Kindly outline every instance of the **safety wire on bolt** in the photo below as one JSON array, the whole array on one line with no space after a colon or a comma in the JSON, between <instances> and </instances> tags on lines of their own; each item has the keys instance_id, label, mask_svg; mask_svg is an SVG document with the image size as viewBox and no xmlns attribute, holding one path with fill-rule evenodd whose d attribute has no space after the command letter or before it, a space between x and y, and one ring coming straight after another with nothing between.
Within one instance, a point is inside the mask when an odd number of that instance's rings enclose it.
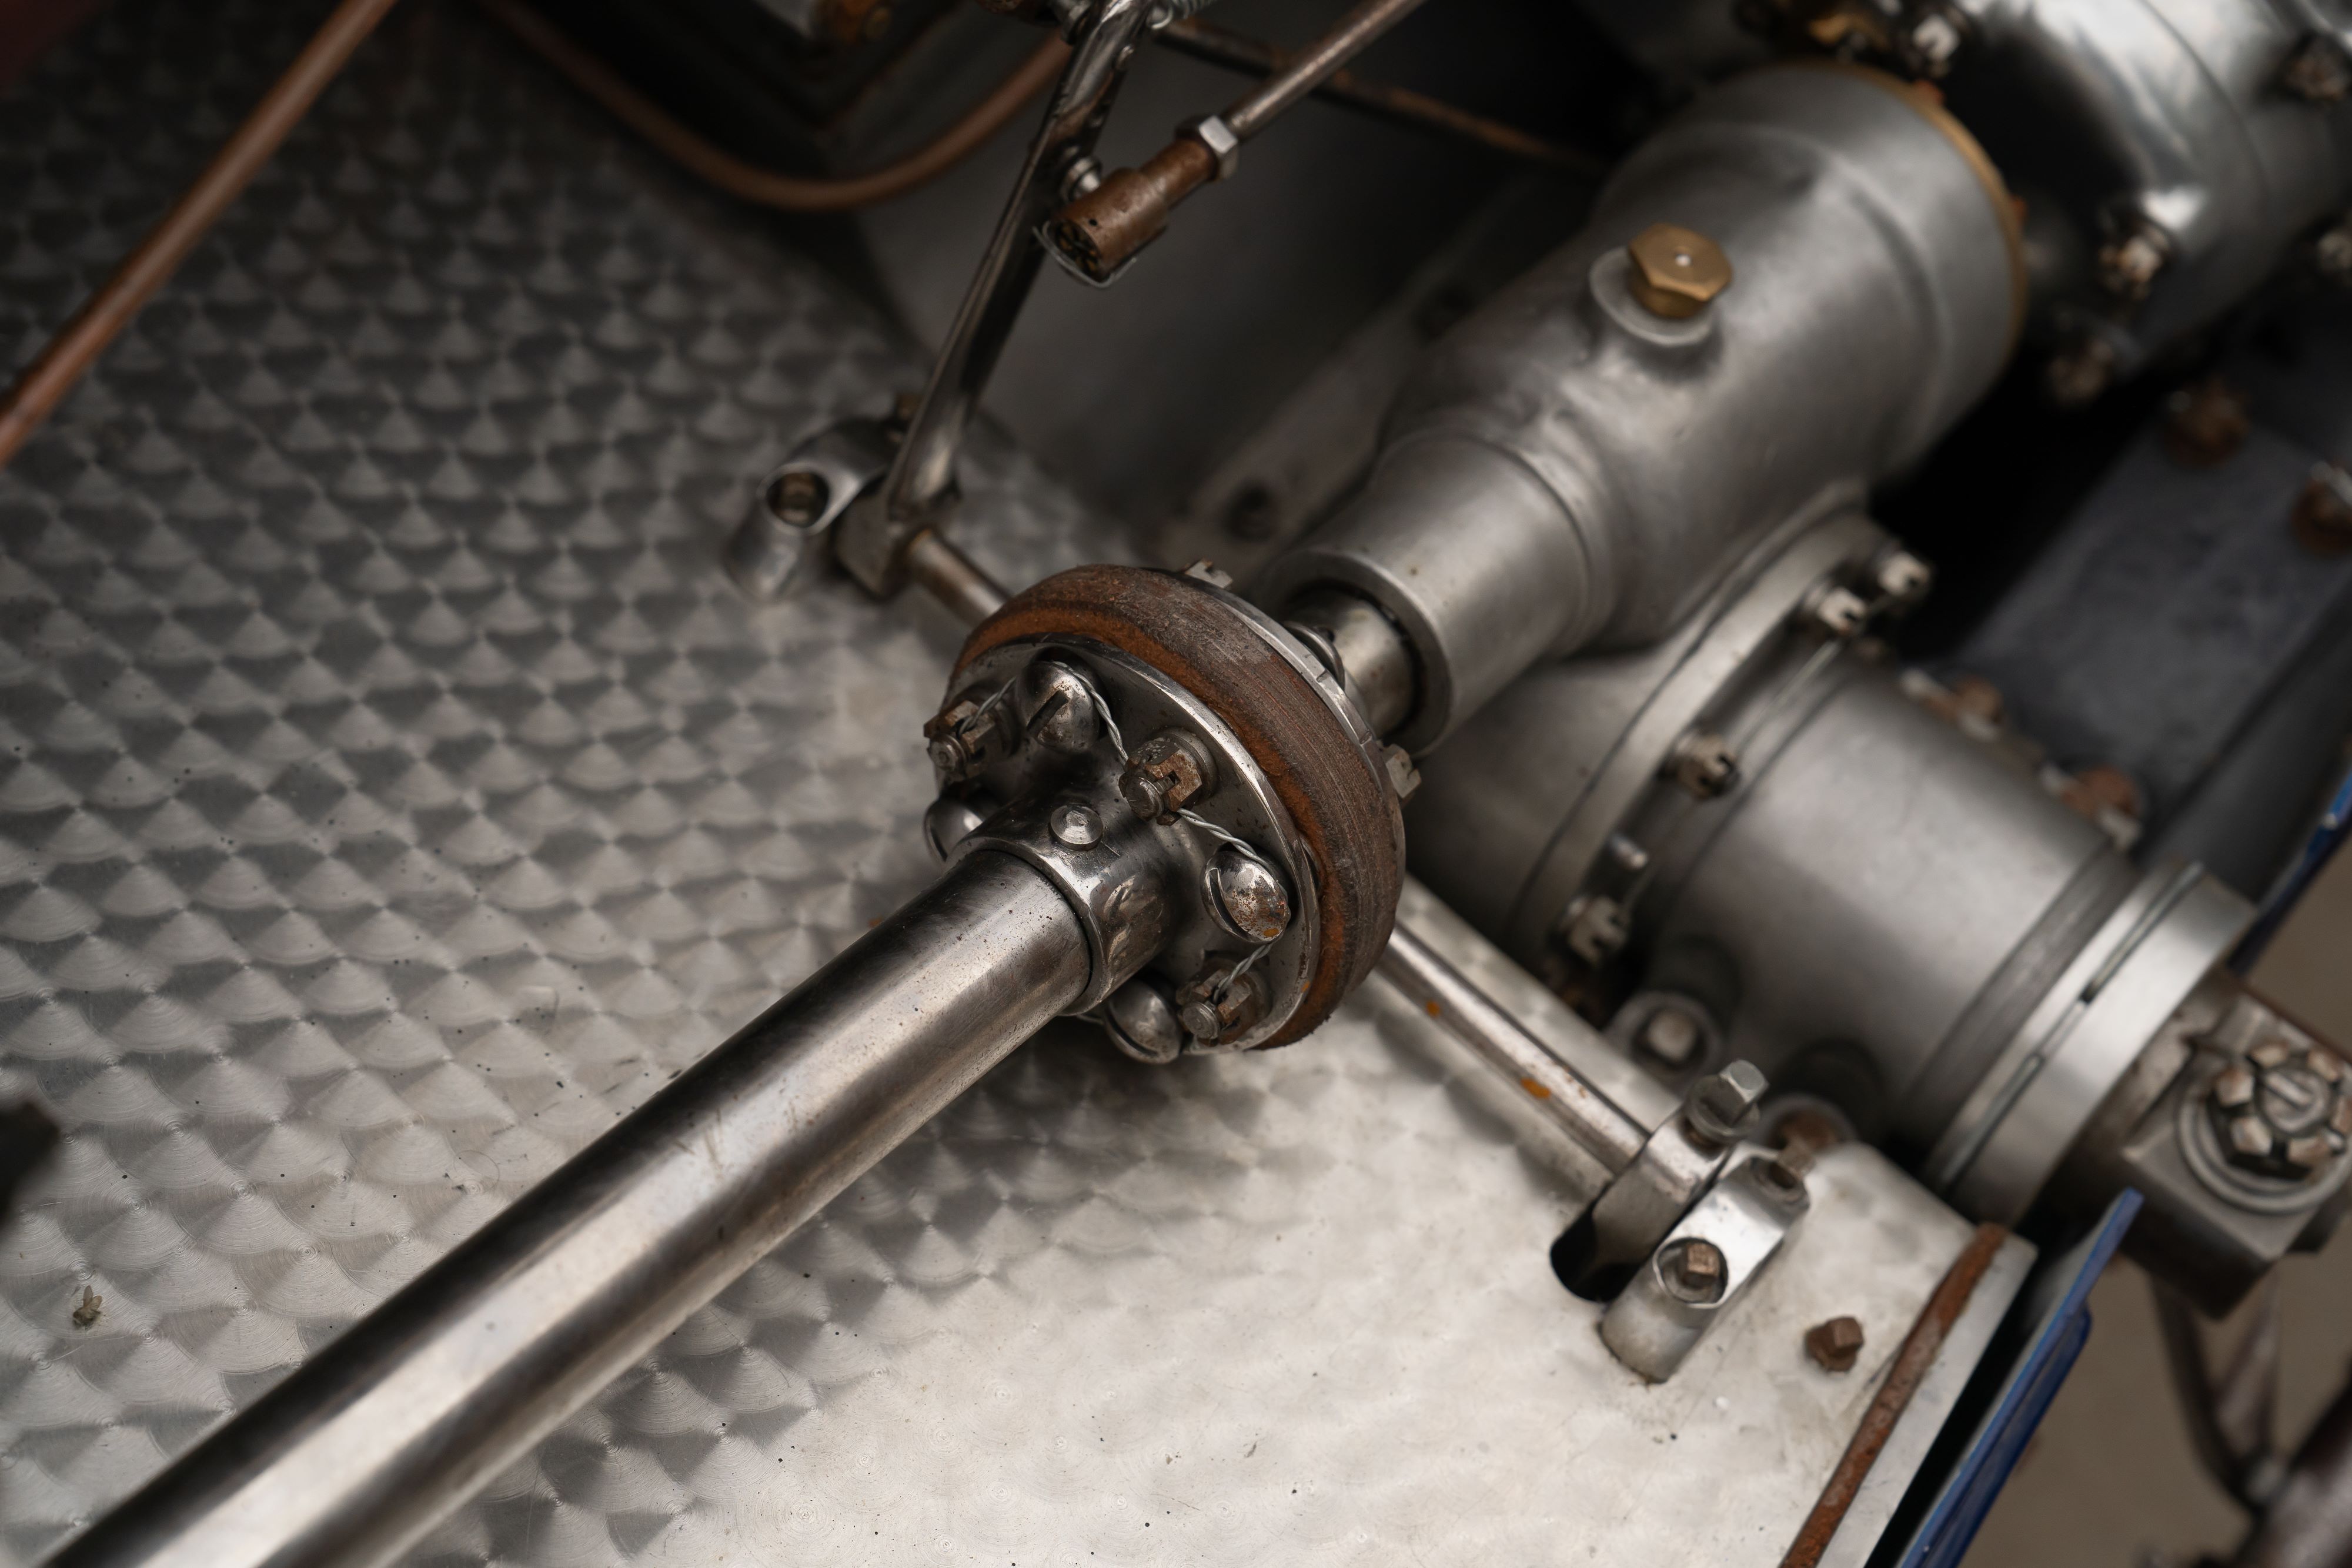
<instances>
[{"instance_id":1,"label":"safety wire on bolt","mask_svg":"<svg viewBox=\"0 0 2352 1568\"><path fill-rule=\"evenodd\" d=\"M1174 811L1178 819L1202 830L1241 852L1278 882L1285 880L1278 872L1254 845L1190 809L1180 807ZM1119 727L1101 693L1087 685L1088 695L1123 770L1130 763L1130 757ZM1234 985L1276 945L1273 940L1259 945L1231 968L1211 995L1213 1002L1223 1004Z\"/></svg>"}]
</instances>

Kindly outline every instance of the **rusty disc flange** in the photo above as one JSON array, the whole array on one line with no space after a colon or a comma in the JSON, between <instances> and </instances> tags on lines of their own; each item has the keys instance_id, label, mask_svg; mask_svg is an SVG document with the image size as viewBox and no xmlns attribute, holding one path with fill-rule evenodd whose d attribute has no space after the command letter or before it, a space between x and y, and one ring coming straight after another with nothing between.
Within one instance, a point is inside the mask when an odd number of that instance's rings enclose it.
<instances>
[{"instance_id":1,"label":"rusty disc flange","mask_svg":"<svg viewBox=\"0 0 2352 1568\"><path fill-rule=\"evenodd\" d=\"M1137 568L1097 565L1061 572L1014 596L971 633L957 664L957 677L979 657L1007 644L1055 635L1087 638L1148 664L1181 685L1235 734L1295 821L1312 863L1323 917L1315 964L1297 1010L1264 1046L1284 1045L1315 1030L1370 972L1389 940L1402 886L1402 827L1396 797L1322 695L1271 646L1239 601L1187 576Z\"/></svg>"}]
</instances>

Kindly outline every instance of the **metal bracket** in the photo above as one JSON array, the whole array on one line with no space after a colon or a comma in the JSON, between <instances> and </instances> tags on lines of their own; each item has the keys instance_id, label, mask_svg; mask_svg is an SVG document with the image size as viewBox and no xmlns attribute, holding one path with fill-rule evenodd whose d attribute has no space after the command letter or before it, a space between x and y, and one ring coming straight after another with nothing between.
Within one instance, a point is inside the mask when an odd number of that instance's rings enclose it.
<instances>
[{"instance_id":1,"label":"metal bracket","mask_svg":"<svg viewBox=\"0 0 2352 1568\"><path fill-rule=\"evenodd\" d=\"M1600 1333L1622 1364L1653 1383L1668 1379L1713 1325L1769 1265L1811 1203L1801 1171L1787 1156L1748 1151L1671 1231L1603 1315Z\"/></svg>"}]
</instances>

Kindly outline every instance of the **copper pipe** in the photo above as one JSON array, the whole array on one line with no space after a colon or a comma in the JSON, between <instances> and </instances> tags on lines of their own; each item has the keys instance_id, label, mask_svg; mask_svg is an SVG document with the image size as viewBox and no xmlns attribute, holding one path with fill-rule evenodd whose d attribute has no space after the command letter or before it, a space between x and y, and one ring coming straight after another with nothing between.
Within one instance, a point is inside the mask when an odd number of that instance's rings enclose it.
<instances>
[{"instance_id":1,"label":"copper pipe","mask_svg":"<svg viewBox=\"0 0 2352 1568\"><path fill-rule=\"evenodd\" d=\"M51 340L0 402L0 465L6 465L103 351L169 278L213 225L262 168L395 0L343 0L274 86L168 213L118 267L112 276Z\"/></svg>"},{"instance_id":2,"label":"copper pipe","mask_svg":"<svg viewBox=\"0 0 2352 1568\"><path fill-rule=\"evenodd\" d=\"M1598 174L1606 164L1594 153L1541 138L1413 90L1368 79L1344 69L1333 72L1311 96L1402 125L1455 137L1504 155L1581 174ZM1280 71L1293 62L1291 52L1258 39L1192 17L1174 23L1157 36L1160 42L1177 52L1209 64L1262 76Z\"/></svg>"},{"instance_id":3,"label":"copper pipe","mask_svg":"<svg viewBox=\"0 0 2352 1568\"><path fill-rule=\"evenodd\" d=\"M478 0L479 5L585 94L685 170L740 200L784 211L811 214L847 211L887 200L925 183L976 151L1030 100L1057 79L1069 48L1058 37L1049 37L1026 60L939 137L898 161L862 175L815 177L779 173L737 158L680 122L587 50L518 0Z\"/></svg>"},{"instance_id":4,"label":"copper pipe","mask_svg":"<svg viewBox=\"0 0 2352 1568\"><path fill-rule=\"evenodd\" d=\"M1903 1343L1826 1486L1782 1560L1781 1568L1815 1568L1864 1482L2009 1234L2002 1226L1981 1224L1937 1286Z\"/></svg>"}]
</instances>

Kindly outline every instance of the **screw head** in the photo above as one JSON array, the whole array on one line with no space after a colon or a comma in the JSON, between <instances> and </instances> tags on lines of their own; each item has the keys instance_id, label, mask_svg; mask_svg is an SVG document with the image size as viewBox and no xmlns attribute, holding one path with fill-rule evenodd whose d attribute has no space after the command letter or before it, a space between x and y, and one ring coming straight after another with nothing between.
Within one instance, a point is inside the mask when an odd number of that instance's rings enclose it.
<instances>
[{"instance_id":1,"label":"screw head","mask_svg":"<svg viewBox=\"0 0 2352 1568\"><path fill-rule=\"evenodd\" d=\"M954 847L976 830L984 819L984 814L972 800L959 797L940 796L924 811L923 831L927 845L936 857L943 861Z\"/></svg>"},{"instance_id":2,"label":"screw head","mask_svg":"<svg viewBox=\"0 0 2352 1568\"><path fill-rule=\"evenodd\" d=\"M1686 1096L1685 1110L1692 1132L1704 1140L1720 1145L1737 1142L1755 1126L1760 1115L1760 1103L1769 1087L1764 1075L1751 1063L1738 1060L1693 1083Z\"/></svg>"},{"instance_id":3,"label":"screw head","mask_svg":"<svg viewBox=\"0 0 2352 1568\"><path fill-rule=\"evenodd\" d=\"M1672 224L1660 223L1644 229L1629 243L1626 253L1632 264L1627 281L1635 299L1653 314L1670 319L1686 319L1696 316L1733 282L1732 266L1719 246L1704 234Z\"/></svg>"},{"instance_id":4,"label":"screw head","mask_svg":"<svg viewBox=\"0 0 2352 1568\"><path fill-rule=\"evenodd\" d=\"M1727 1262L1718 1247L1705 1239L1688 1238L1669 1244L1659 1257L1659 1274L1669 1293L1678 1300L1696 1304L1706 1304L1722 1299L1727 1283Z\"/></svg>"},{"instance_id":5,"label":"screw head","mask_svg":"<svg viewBox=\"0 0 2352 1568\"><path fill-rule=\"evenodd\" d=\"M1033 659L1019 674L1013 696L1025 734L1048 749L1064 755L1077 756L1090 748L1102 731L1094 685L1082 672L1049 656Z\"/></svg>"},{"instance_id":6,"label":"screw head","mask_svg":"<svg viewBox=\"0 0 2352 1568\"><path fill-rule=\"evenodd\" d=\"M1224 844L1213 855L1207 873L1211 908L1218 922L1234 935L1261 945L1275 942L1286 932L1293 915L1287 890L1278 874L1264 862L1231 844Z\"/></svg>"},{"instance_id":7,"label":"screw head","mask_svg":"<svg viewBox=\"0 0 2352 1568\"><path fill-rule=\"evenodd\" d=\"M1852 1316L1840 1316L1818 1324L1806 1332L1804 1343L1808 1354L1824 1370L1833 1373L1844 1373L1853 1369L1866 1341L1862 1325Z\"/></svg>"},{"instance_id":8,"label":"screw head","mask_svg":"<svg viewBox=\"0 0 2352 1568\"><path fill-rule=\"evenodd\" d=\"M1859 596L1844 587L1831 587L1818 595L1810 605L1811 618L1819 628L1833 638L1843 639L1853 637L1863 630L1869 618L1869 605Z\"/></svg>"},{"instance_id":9,"label":"screw head","mask_svg":"<svg viewBox=\"0 0 2352 1568\"><path fill-rule=\"evenodd\" d=\"M1079 849L1089 848L1099 842L1103 835L1103 827L1099 817L1092 807L1081 801L1063 801L1055 805L1048 813L1048 828L1056 841L1068 848Z\"/></svg>"},{"instance_id":10,"label":"screw head","mask_svg":"<svg viewBox=\"0 0 2352 1568\"><path fill-rule=\"evenodd\" d=\"M1120 986L1104 1003L1104 1019L1107 1031L1118 1050L1136 1060L1153 1064L1166 1064L1180 1055L1187 1030L1167 996L1159 986L1139 976Z\"/></svg>"}]
</instances>

